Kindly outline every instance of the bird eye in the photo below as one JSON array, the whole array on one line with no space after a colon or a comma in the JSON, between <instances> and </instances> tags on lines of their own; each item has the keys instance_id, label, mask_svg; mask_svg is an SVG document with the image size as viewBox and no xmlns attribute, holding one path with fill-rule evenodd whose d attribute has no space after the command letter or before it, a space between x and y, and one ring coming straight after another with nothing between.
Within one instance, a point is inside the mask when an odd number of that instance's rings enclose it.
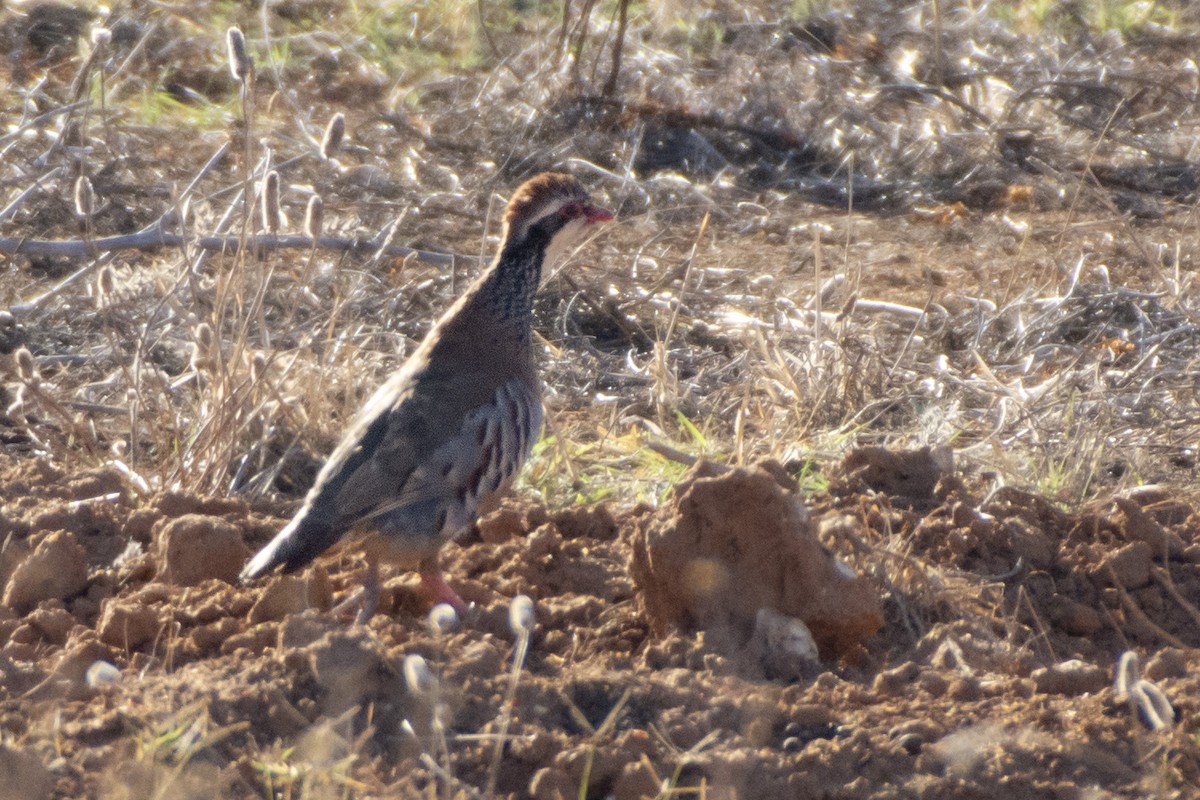
<instances>
[{"instance_id":1,"label":"bird eye","mask_svg":"<svg viewBox=\"0 0 1200 800\"><path fill-rule=\"evenodd\" d=\"M584 212L583 204L579 202L573 202L565 205L559 210L559 215L566 219L572 219L582 216Z\"/></svg>"}]
</instances>

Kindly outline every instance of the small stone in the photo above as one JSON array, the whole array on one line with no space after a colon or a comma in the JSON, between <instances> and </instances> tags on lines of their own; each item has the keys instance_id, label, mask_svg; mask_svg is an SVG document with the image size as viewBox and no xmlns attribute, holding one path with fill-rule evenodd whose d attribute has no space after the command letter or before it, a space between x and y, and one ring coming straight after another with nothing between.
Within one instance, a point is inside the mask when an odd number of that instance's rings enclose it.
<instances>
[{"instance_id":1,"label":"small stone","mask_svg":"<svg viewBox=\"0 0 1200 800\"><path fill-rule=\"evenodd\" d=\"M912 737L922 743L929 743L937 741L945 735L944 727L930 720L918 718L906 721L895 726L888 731L888 736L898 741L907 737Z\"/></svg>"},{"instance_id":2,"label":"small stone","mask_svg":"<svg viewBox=\"0 0 1200 800\"><path fill-rule=\"evenodd\" d=\"M1013 554L1037 569L1046 569L1052 565L1057 552L1057 546L1045 532L1024 524L1018 523L1018 519L1007 522L1007 527L1011 536L1011 545Z\"/></svg>"},{"instance_id":3,"label":"small stone","mask_svg":"<svg viewBox=\"0 0 1200 800\"><path fill-rule=\"evenodd\" d=\"M524 533L524 516L519 508L504 506L479 519L476 524L481 540L489 544L498 544L516 538Z\"/></svg>"},{"instance_id":4,"label":"small stone","mask_svg":"<svg viewBox=\"0 0 1200 800\"><path fill-rule=\"evenodd\" d=\"M61 654L52 671L52 675L57 679L76 685L84 685L87 672L96 661L113 661L116 656L115 651L98 640L95 633L90 629L80 627L63 648Z\"/></svg>"},{"instance_id":5,"label":"small stone","mask_svg":"<svg viewBox=\"0 0 1200 800\"><path fill-rule=\"evenodd\" d=\"M1057 694L1075 696L1098 691L1109 684L1109 676L1105 670L1095 665L1072 659L1048 667L1035 670L1031 676L1038 692L1045 694Z\"/></svg>"},{"instance_id":6,"label":"small stone","mask_svg":"<svg viewBox=\"0 0 1200 800\"><path fill-rule=\"evenodd\" d=\"M918 681L920 688L934 697L940 697L944 695L949 688L949 682L944 675L940 672L932 670L923 671Z\"/></svg>"},{"instance_id":7,"label":"small stone","mask_svg":"<svg viewBox=\"0 0 1200 800\"><path fill-rule=\"evenodd\" d=\"M88 577L86 551L75 539L73 534L63 531L56 531L45 537L31 554L18 564L11 574L3 598L4 605L20 610L28 609L40 601L52 599L66 599L80 593L86 588Z\"/></svg>"},{"instance_id":8,"label":"small stone","mask_svg":"<svg viewBox=\"0 0 1200 800\"><path fill-rule=\"evenodd\" d=\"M799 752L803 747L803 743L799 737L792 736L783 740L781 747L785 752Z\"/></svg>"},{"instance_id":9,"label":"small stone","mask_svg":"<svg viewBox=\"0 0 1200 800\"><path fill-rule=\"evenodd\" d=\"M1142 541L1150 545L1152 558L1159 559L1166 555L1168 549L1166 531L1132 499L1117 497L1114 502L1121 512L1118 521L1126 538L1130 541Z\"/></svg>"},{"instance_id":10,"label":"small stone","mask_svg":"<svg viewBox=\"0 0 1200 800\"><path fill-rule=\"evenodd\" d=\"M789 719L788 728L792 728L792 732L787 735L797 735L802 728L807 728L831 724L834 718L830 706L818 703L800 703L789 708L787 714Z\"/></svg>"},{"instance_id":11,"label":"small stone","mask_svg":"<svg viewBox=\"0 0 1200 800\"><path fill-rule=\"evenodd\" d=\"M897 737L896 744L907 752L912 755L917 755L925 744L924 740L919 734L913 733L908 733Z\"/></svg>"},{"instance_id":12,"label":"small stone","mask_svg":"<svg viewBox=\"0 0 1200 800\"><path fill-rule=\"evenodd\" d=\"M761 608L755 618L755 625L749 647L762 668L765 676L770 679L795 680L814 674L820 669L820 661L817 645L807 626L800 620L769 608Z\"/></svg>"},{"instance_id":13,"label":"small stone","mask_svg":"<svg viewBox=\"0 0 1200 800\"><path fill-rule=\"evenodd\" d=\"M279 623L269 622L257 625L244 632L235 634L224 640L221 645L220 652L224 655L229 655L240 649L244 649L251 653L256 654L262 653L275 644L279 636Z\"/></svg>"},{"instance_id":14,"label":"small stone","mask_svg":"<svg viewBox=\"0 0 1200 800\"><path fill-rule=\"evenodd\" d=\"M206 653L219 647L229 638L240 631L241 624L237 619L230 617L224 617L214 622L194 628L189 635L189 640L199 653Z\"/></svg>"}]
</instances>

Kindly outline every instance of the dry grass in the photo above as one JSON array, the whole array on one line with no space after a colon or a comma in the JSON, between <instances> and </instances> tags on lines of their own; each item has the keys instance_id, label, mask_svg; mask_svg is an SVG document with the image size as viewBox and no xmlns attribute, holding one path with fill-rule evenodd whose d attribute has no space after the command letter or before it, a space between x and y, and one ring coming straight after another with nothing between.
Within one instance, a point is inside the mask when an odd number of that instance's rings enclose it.
<instances>
[{"instance_id":1,"label":"dry grass","mask_svg":"<svg viewBox=\"0 0 1200 800\"><path fill-rule=\"evenodd\" d=\"M312 198L322 199L325 230L486 258L503 194L532 170L570 168L619 208L621 224L548 277L538 314L552 433L528 475L552 503L604 496L655 498L679 471L641 448L649 440L741 463L769 454L801 470L859 443L953 443L964 465L1075 503L1113 486L1152 481L1190 482L1200 425L1193 378L1199 341L1192 275L1196 235L1192 161L1197 115L1188 47L1197 34L1182 7L1163 20L1090 16L1077 24L1036 19L996 2L946 10L935 20L943 38L930 47L932 4L830 4L813 17L715 4L703 11L669 5L630 14L615 98L596 97L610 78L617 21L589 3L578 15L493 9L482 25L472 6L416 15L371 8L361 20L314 5L296 19L241 17L255 69L225 67L223 30L201 29L184 13L157 7L140 22L114 15L94 51L48 54L13 83L19 100L0 145L5 161L1 219L9 236L87 238L156 224L190 233L296 231ZM85 463L118 462L138 487L297 496L345 420L470 277L473 265L441 269L395 258L239 250L221 255L185 247L178 252L108 252L87 262L80 277L6 324L35 357L38 375L7 374L14 445ZM0 283L6 301L29 300L81 265L47 258L9 261ZM173 124L146 100L167 91L186 104ZM321 132L335 112L345 114L345 140L332 144Z\"/></svg>"},{"instance_id":2,"label":"dry grass","mask_svg":"<svg viewBox=\"0 0 1200 800\"><path fill-rule=\"evenodd\" d=\"M622 225L548 279L540 319L555 445L541 457L569 462L575 489L542 485L547 496L653 496L658 489L595 485L615 460L636 464L644 436L741 462L768 454L792 462L832 458L853 442L953 442L972 464L1076 502L1105 484L1190 478L1197 419L1193 380L1197 338L1190 290L1194 229L1187 166L1197 120L1183 50L1190 30L1043 30L1020 41L1001 3L941 15L941 65L927 63L925 4L902 10L870 5L795 21L680 8L630 16L620 82L625 106L585 99L609 73L611 21L526 15L519 34L506 18L487 21L503 68L462 72L482 44L473 12L455 30L418 18L403 46L424 55L390 75L336 72L323 100L312 91L323 58L360 65L377 51L364 23L244 19L256 72L241 68L245 93L220 76L221 31L192 41L186 56L206 66L208 102L227 109L218 129L185 142L169 127L139 123L139 99L185 55L175 37L192 22L163 9L88 60L60 58L33 89L5 139L7 228L20 236L95 236L169 216L183 231L252 233L287 216L296 228L311 197L323 198L327 230L385 232L389 241L486 256L498 198L524 174L546 167L572 168L621 209ZM175 254L107 253L88 264L88 273L15 321L42 374L37 388L12 375L9 406L32 448L90 461L119 459L143 484L201 491L298 494L343 421L468 278L469 267L440 271L392 259L184 250ZM11 300L31 297L71 266L46 260L10 266L0 291ZM58 208L91 175L82 230ZM800 198L908 214L873 218L814 209ZM332 111L346 113L349 135L339 151L319 135ZM104 117L64 93L76 64ZM938 263L964 236L975 240L974 263ZM226 134L241 141L216 164L207 162ZM381 13L383 35L400 34L399 16ZM273 174L281 198L255 196ZM367 80L370 103L345 103ZM561 48L533 44L559 29ZM673 474L649 467L651 486ZM945 86L927 83L936 66Z\"/></svg>"}]
</instances>

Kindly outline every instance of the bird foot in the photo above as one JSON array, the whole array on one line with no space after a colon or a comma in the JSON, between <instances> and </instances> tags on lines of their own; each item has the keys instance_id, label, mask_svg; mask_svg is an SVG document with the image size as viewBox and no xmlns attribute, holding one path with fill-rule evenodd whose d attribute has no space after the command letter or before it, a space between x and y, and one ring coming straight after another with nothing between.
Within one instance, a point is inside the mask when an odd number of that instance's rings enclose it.
<instances>
[{"instance_id":1,"label":"bird foot","mask_svg":"<svg viewBox=\"0 0 1200 800\"><path fill-rule=\"evenodd\" d=\"M356 608L355 623L364 625L378 609L380 596L378 587L363 586L353 592L330 609L334 615L341 615Z\"/></svg>"},{"instance_id":2,"label":"bird foot","mask_svg":"<svg viewBox=\"0 0 1200 800\"><path fill-rule=\"evenodd\" d=\"M420 578L422 590L434 605L445 603L451 605L461 618L468 612L468 606L437 572L420 572Z\"/></svg>"},{"instance_id":3,"label":"bird foot","mask_svg":"<svg viewBox=\"0 0 1200 800\"><path fill-rule=\"evenodd\" d=\"M366 624L378 609L381 592L381 583L377 563L369 558L361 587L333 607L332 612L338 615L357 607L358 611L355 617L355 622L361 625Z\"/></svg>"}]
</instances>

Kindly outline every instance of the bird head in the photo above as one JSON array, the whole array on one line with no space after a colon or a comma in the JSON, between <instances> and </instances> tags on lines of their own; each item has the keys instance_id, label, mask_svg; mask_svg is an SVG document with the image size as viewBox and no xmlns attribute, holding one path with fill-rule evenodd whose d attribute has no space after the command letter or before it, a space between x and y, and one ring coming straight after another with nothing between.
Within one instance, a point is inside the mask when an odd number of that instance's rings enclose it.
<instances>
[{"instance_id":1,"label":"bird head","mask_svg":"<svg viewBox=\"0 0 1200 800\"><path fill-rule=\"evenodd\" d=\"M578 242L593 225L613 220L614 216L610 211L592 203L584 187L574 176L558 173L543 173L527 181L519 187L508 204L505 216L505 234L506 246L544 246L545 258L548 263Z\"/></svg>"}]
</instances>

